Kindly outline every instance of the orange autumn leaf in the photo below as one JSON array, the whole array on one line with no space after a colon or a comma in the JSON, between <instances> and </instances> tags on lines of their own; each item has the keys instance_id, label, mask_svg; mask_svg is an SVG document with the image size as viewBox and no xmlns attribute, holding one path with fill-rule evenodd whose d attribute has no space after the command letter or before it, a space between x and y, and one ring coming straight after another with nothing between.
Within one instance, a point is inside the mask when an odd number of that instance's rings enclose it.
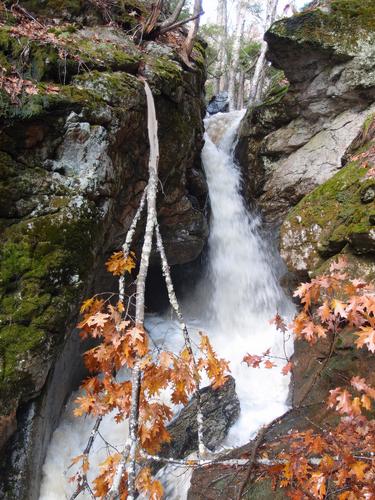
<instances>
[{"instance_id":1,"label":"orange autumn leaf","mask_svg":"<svg viewBox=\"0 0 375 500\"><path fill-rule=\"evenodd\" d=\"M369 468L369 464L368 464L364 462L356 461L351 467L351 473L355 475L357 479L361 481L363 480L365 475L365 471Z\"/></svg>"},{"instance_id":2,"label":"orange autumn leaf","mask_svg":"<svg viewBox=\"0 0 375 500\"><path fill-rule=\"evenodd\" d=\"M147 494L150 500L161 500L163 496L163 488L160 482L152 478L151 469L145 466L139 473L136 480L136 484L139 491L144 494Z\"/></svg>"},{"instance_id":3,"label":"orange autumn leaf","mask_svg":"<svg viewBox=\"0 0 375 500\"><path fill-rule=\"evenodd\" d=\"M136 267L135 262L133 258L134 254L130 255L125 259L123 251L119 251L114 253L109 259L106 263L107 270L115 276L121 276L126 273L130 273Z\"/></svg>"},{"instance_id":4,"label":"orange autumn leaf","mask_svg":"<svg viewBox=\"0 0 375 500\"><path fill-rule=\"evenodd\" d=\"M262 361L262 357L257 355L252 355L248 354L243 358L243 362L244 362L250 367L255 368L259 368Z\"/></svg>"},{"instance_id":5,"label":"orange autumn leaf","mask_svg":"<svg viewBox=\"0 0 375 500\"><path fill-rule=\"evenodd\" d=\"M291 362L289 362L282 368L281 372L284 376L288 375L292 370L293 366L293 363Z\"/></svg>"},{"instance_id":6,"label":"orange autumn leaf","mask_svg":"<svg viewBox=\"0 0 375 500\"><path fill-rule=\"evenodd\" d=\"M362 327L360 332L359 332L355 334L359 337L355 342L359 349L360 348L364 347L366 345L369 351L373 353L375 353L375 329L371 326L365 327L367 326L363 327Z\"/></svg>"},{"instance_id":7,"label":"orange autumn leaf","mask_svg":"<svg viewBox=\"0 0 375 500\"><path fill-rule=\"evenodd\" d=\"M277 365L269 360L266 360L264 364L264 367L267 369L271 369L277 366Z\"/></svg>"}]
</instances>

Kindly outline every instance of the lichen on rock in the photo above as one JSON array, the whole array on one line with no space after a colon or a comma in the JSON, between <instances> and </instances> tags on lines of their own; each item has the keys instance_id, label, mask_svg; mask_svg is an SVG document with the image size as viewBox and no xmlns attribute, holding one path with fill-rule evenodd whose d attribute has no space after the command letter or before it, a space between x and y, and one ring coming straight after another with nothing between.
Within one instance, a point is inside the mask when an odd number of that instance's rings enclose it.
<instances>
[{"instance_id":1,"label":"lichen on rock","mask_svg":"<svg viewBox=\"0 0 375 500\"><path fill-rule=\"evenodd\" d=\"M371 215L375 209L375 197L373 193L375 186L375 181L372 175L368 175L369 168L358 160L358 156L364 156L374 148L373 139L360 148L360 153L330 179L303 198L300 202L288 215L282 226L280 236L281 254L290 271L303 274L318 269L326 259L343 251L358 255L375 254L375 248L374 227ZM366 129L361 135L366 136ZM366 121L364 128L369 127ZM372 113L369 120L373 120Z\"/></svg>"},{"instance_id":2,"label":"lichen on rock","mask_svg":"<svg viewBox=\"0 0 375 500\"><path fill-rule=\"evenodd\" d=\"M38 93L30 95L24 92L13 98L0 89L0 115L3 125L0 141L0 232L2 243L0 250L0 410L0 496L7 498L36 498L45 449L66 398L76 382L81 353L74 343L74 330L81 296L114 286L108 274L101 271L105 259L121 245L136 209L147 178L148 147L146 123L146 104L143 85L137 75L140 64L154 92L160 129L160 220L166 251L171 264L187 264L200 256L209 234L205 210L207 187L200 160L200 151L203 144L203 87L205 72L198 48L196 72L186 71L173 48L163 46L140 50L123 30L103 25L102 13L86 7L92 2L72 0L70 11L65 3L59 14L61 20L49 31L54 38L39 40L21 36L18 41L10 32L14 19L0 28L0 65L16 66L23 78L32 80ZM121 3L115 13L124 29L132 23L128 13L144 9L143 1L131 0ZM49 16L60 3L52 0L42 3L31 1L19 2L35 15ZM66 370L64 356L70 356L71 370ZM14 434L21 417L23 428ZM20 53L29 46L21 61ZM25 436L32 436L26 445ZM19 462L22 447L22 468Z\"/></svg>"}]
</instances>

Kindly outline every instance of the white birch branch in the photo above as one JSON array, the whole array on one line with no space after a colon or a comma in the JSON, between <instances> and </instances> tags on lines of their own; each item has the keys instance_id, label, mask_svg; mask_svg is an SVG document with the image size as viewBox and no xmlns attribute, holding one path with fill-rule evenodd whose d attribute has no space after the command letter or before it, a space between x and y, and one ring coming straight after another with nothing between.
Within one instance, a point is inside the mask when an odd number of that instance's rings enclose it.
<instances>
[{"instance_id":1,"label":"white birch branch","mask_svg":"<svg viewBox=\"0 0 375 500\"><path fill-rule=\"evenodd\" d=\"M250 105L254 105L257 99L261 97L263 89L263 85L265 73L266 59L266 54L268 46L266 41L264 39L262 42L261 49L256 65L250 89L249 101ZM266 17L265 30L267 30L275 20L278 2L278 0L267 0L267 12Z\"/></svg>"},{"instance_id":2,"label":"white birch branch","mask_svg":"<svg viewBox=\"0 0 375 500\"><path fill-rule=\"evenodd\" d=\"M193 363L194 376L196 387L195 395L197 402L197 418L198 440L198 458L205 454L205 447L203 441L203 419L201 399L200 389L200 385L198 369L193 351L191 342L187 327L184 321L179 305L175 292L171 276L170 268L167 259L158 222L155 227L157 247L161 258L163 275L165 279L168 293L169 301L176 315L183 334L185 346L188 351Z\"/></svg>"},{"instance_id":3,"label":"white birch branch","mask_svg":"<svg viewBox=\"0 0 375 500\"><path fill-rule=\"evenodd\" d=\"M147 203L147 218L139 271L138 273L136 291L136 312L135 323L137 328L143 328L145 313L145 295L146 281L152 247L152 240L157 217L156 207L156 203L158 184L158 166L159 158L158 129L154 99L150 88L146 81L144 81L145 90L147 101L147 118L148 134L150 146L149 165L149 181L146 189ZM120 486L127 462L128 482L128 500L134 500L136 493L135 481L136 479L136 458L138 439L139 399L141 380L141 372L139 359L132 370L131 378L132 386L132 393L131 406L129 420L129 437L119 465L118 466L114 478L112 486L107 496L107 500L117 500L119 497Z\"/></svg>"},{"instance_id":4,"label":"white birch branch","mask_svg":"<svg viewBox=\"0 0 375 500\"><path fill-rule=\"evenodd\" d=\"M147 192L146 193L146 189L143 193L140 203L131 225L126 235L126 239L122 247L125 261L128 257L130 252L130 247L135 233L136 227L143 211L145 204ZM122 275L119 280L119 297L120 301L124 301L125 295L125 275Z\"/></svg>"},{"instance_id":5,"label":"white birch branch","mask_svg":"<svg viewBox=\"0 0 375 500\"><path fill-rule=\"evenodd\" d=\"M143 451L142 451L141 456L147 460L189 468L199 468L220 465L231 467L249 467L249 459L211 459L213 460L178 459L162 457L157 455L151 455ZM270 466L281 465L289 463L288 459L282 459L258 458L254 461L256 465ZM324 458L322 457L316 457L306 460L310 465L319 466ZM375 453L370 453L367 455L357 455L353 458L360 460L373 460ZM332 459L340 463L343 457L333 456Z\"/></svg>"}]
</instances>

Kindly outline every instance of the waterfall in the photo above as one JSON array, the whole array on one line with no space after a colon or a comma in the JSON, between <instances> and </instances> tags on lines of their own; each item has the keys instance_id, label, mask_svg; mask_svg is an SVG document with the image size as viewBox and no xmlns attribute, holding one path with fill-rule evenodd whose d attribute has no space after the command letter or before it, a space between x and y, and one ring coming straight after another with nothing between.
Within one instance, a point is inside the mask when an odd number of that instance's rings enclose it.
<instances>
[{"instance_id":1,"label":"waterfall","mask_svg":"<svg viewBox=\"0 0 375 500\"><path fill-rule=\"evenodd\" d=\"M193 337L201 330L207 331L214 347L220 356L230 361L232 373L236 380L237 392L241 402L241 417L231 430L224 446L238 446L247 443L260 427L286 411L289 378L280 374L282 364L273 370L247 368L241 361L246 353L259 354L270 348L275 356L282 355L284 348L282 335L269 323L278 311L288 316L294 310L279 286L275 271L278 265L261 230L259 217L254 213L248 213L243 202L240 191L241 176L232 156L233 142L244 112L223 113L206 120L206 139L202 157L209 187L212 216L209 243L207 274L184 305L186 319ZM70 403L51 442L43 470L44 476L39 500L63 500L74 492L74 485L68 483L70 459L82 453L93 425L93 418L77 419L71 416L72 407ZM167 316L149 315L146 325L153 340L159 347L177 351L182 347L183 341L177 323ZM189 486L190 474L167 467L161 475L165 484L166 498L180 500L184 499ZM108 415L100 428L104 439L113 445L120 447L126 441L127 423L115 424ZM107 450L105 440L97 439L92 452L90 478L95 477L95 468L105 459ZM90 498L82 494L79 498Z\"/></svg>"},{"instance_id":2,"label":"waterfall","mask_svg":"<svg viewBox=\"0 0 375 500\"><path fill-rule=\"evenodd\" d=\"M270 244L262 233L259 216L246 210L241 194L241 178L239 169L233 160L232 147L244 111L238 111L227 114L218 114L206 120L206 141L202 156L208 183L212 213L209 247L209 265L208 288L205 292L208 314L207 327L216 349L231 362L232 373L236 380L237 392L241 402L241 416L239 421L232 429L228 438L228 445L240 445L245 444L258 428L284 412L289 380L279 374L280 370L250 369L241 362L245 353L260 354L270 348L275 355L282 355L283 345L282 335L269 324L277 312L290 316L292 307L279 285L275 270L277 264L269 248Z\"/></svg>"}]
</instances>

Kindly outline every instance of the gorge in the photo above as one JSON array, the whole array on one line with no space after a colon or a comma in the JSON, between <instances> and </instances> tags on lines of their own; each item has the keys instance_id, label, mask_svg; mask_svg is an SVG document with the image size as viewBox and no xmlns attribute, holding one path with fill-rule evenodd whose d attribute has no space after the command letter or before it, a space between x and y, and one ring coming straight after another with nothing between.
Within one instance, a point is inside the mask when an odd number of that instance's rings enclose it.
<instances>
[{"instance_id":1,"label":"gorge","mask_svg":"<svg viewBox=\"0 0 375 500\"><path fill-rule=\"evenodd\" d=\"M5 62L22 67L23 77L37 82L37 93L25 93L14 100L1 88L0 232L2 236L0 278L0 498L54 500L69 498L76 488L67 482L69 461L83 450L92 426L91 418L72 418L72 396L85 374L77 325L80 300L116 288L116 281L104 268L109 256L121 247L147 183L148 140L145 123L146 103L140 73L147 79L154 95L159 126L160 158L158 216L169 262L186 321L196 344L199 330L207 332L217 353L230 361L241 413L234 393L222 404L227 414L213 421L221 432L215 453L237 459L251 456L257 430L291 409L268 430L263 440L269 444L312 421L317 427L332 422L332 413L323 402L329 391L358 374L374 386L374 356L364 350L355 350L346 337L333 351L327 341L308 348L301 340L283 345L282 336L270 322L277 312L289 320L300 306L291 296L296 285L326 272L338 256L345 256L349 278L375 283L375 181L371 171L375 157L375 35L370 2L368 12L353 1L355 17L348 19L344 10L311 10L275 22L266 35L269 62L285 73L257 106L204 119L205 42L196 40L190 69L179 56L177 40L144 41L141 47L127 34L138 16L145 15L145 2L126 1L115 9L123 27L108 25L99 10L82 1L60 13L61 20L41 38L13 30L17 23L9 12L0 25L0 50ZM273 491L271 481L248 480L244 468L229 470L221 464L189 471L183 482L178 472L158 473L164 483L167 498L211 499L242 498L286 498L284 490ZM157 255L152 252L147 296L148 318L145 324L156 346L177 352L183 341L169 310ZM280 373L284 362L275 360L275 370L248 368L242 361L247 352L259 356L270 347L275 357L294 354L291 378ZM115 425L109 418L103 425L103 435L113 445L122 443L128 424ZM20 3L38 19L51 19L55 1ZM97 465L106 457L107 449L98 440L94 460ZM142 243L138 227L133 250L138 257ZM322 373L320 369L324 358L329 358Z\"/></svg>"}]
</instances>

